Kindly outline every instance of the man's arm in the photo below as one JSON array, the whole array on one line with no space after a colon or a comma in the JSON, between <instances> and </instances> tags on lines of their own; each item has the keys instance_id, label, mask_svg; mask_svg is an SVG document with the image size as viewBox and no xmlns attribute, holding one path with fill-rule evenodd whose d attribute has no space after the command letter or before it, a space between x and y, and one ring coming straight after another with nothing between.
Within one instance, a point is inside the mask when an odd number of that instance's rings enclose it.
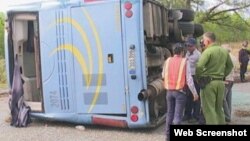
<instances>
[{"instance_id":1,"label":"man's arm","mask_svg":"<svg viewBox=\"0 0 250 141\"><path fill-rule=\"evenodd\" d=\"M193 99L194 101L198 99L198 96L194 83L191 73L189 61L187 59L186 72L186 81L188 82L186 82L189 88L193 95Z\"/></svg>"},{"instance_id":2,"label":"man's arm","mask_svg":"<svg viewBox=\"0 0 250 141\"><path fill-rule=\"evenodd\" d=\"M162 74L161 74L163 79L164 79L165 69L165 61L162 69Z\"/></svg>"},{"instance_id":3,"label":"man's arm","mask_svg":"<svg viewBox=\"0 0 250 141\"><path fill-rule=\"evenodd\" d=\"M164 81L165 73L166 65L167 59L164 63L162 70L162 78ZM168 59L169 59L169 58L168 57Z\"/></svg>"},{"instance_id":4,"label":"man's arm","mask_svg":"<svg viewBox=\"0 0 250 141\"><path fill-rule=\"evenodd\" d=\"M227 76L232 70L234 66L234 65L230 56L228 52L227 54L227 58L225 70L225 76Z\"/></svg>"},{"instance_id":5,"label":"man's arm","mask_svg":"<svg viewBox=\"0 0 250 141\"><path fill-rule=\"evenodd\" d=\"M206 50L201 54L201 55L199 60L196 65L196 75L198 79L200 77L202 72L205 67L205 66L208 62L210 58L210 52Z\"/></svg>"},{"instance_id":6,"label":"man's arm","mask_svg":"<svg viewBox=\"0 0 250 141\"><path fill-rule=\"evenodd\" d=\"M246 48L248 54L250 54L250 48L248 48L250 47Z\"/></svg>"},{"instance_id":7,"label":"man's arm","mask_svg":"<svg viewBox=\"0 0 250 141\"><path fill-rule=\"evenodd\" d=\"M240 50L239 53L238 58L240 63L242 63L242 50Z\"/></svg>"}]
</instances>

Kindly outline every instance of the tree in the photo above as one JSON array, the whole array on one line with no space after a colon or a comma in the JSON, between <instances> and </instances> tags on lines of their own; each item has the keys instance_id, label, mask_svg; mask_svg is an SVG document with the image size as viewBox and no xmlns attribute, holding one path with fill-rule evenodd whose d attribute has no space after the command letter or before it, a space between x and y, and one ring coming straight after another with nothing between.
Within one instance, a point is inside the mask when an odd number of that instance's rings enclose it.
<instances>
[{"instance_id":1,"label":"tree","mask_svg":"<svg viewBox=\"0 0 250 141\"><path fill-rule=\"evenodd\" d=\"M158 0L167 6L171 8L185 8L190 9L195 7L199 7L198 6L203 4L204 2L204 0Z\"/></svg>"},{"instance_id":2,"label":"tree","mask_svg":"<svg viewBox=\"0 0 250 141\"><path fill-rule=\"evenodd\" d=\"M4 19L4 14L0 12L0 59L4 58L4 21L5 17Z\"/></svg>"},{"instance_id":3,"label":"tree","mask_svg":"<svg viewBox=\"0 0 250 141\"><path fill-rule=\"evenodd\" d=\"M218 2L213 6L205 11L202 12L204 13L203 15L199 20L200 23L211 22L212 20L212 22L221 20L229 18L227 14L225 16L225 13L233 13L231 12L238 13L238 16L244 19L244 17L242 17L240 13L244 12L244 10L250 7L250 2L238 0L239 1L231 0L218 0Z\"/></svg>"},{"instance_id":4,"label":"tree","mask_svg":"<svg viewBox=\"0 0 250 141\"><path fill-rule=\"evenodd\" d=\"M250 38L250 34L248 34L248 32L250 29L250 28L246 23L245 25L245 21L240 18L237 14L230 14L228 13L224 15L229 17L228 18L214 22L207 22L203 24L204 28L208 31L212 31L216 33L217 33L217 38L219 42L236 42L249 39Z\"/></svg>"},{"instance_id":5,"label":"tree","mask_svg":"<svg viewBox=\"0 0 250 141\"><path fill-rule=\"evenodd\" d=\"M230 13L233 12L238 13L238 17L239 16L243 19L245 18L241 16L241 13L245 12L246 9L250 7L250 1L246 0L214 0L212 4L214 5L209 8L205 5L209 3L211 4L211 1L207 0L158 0L160 1L166 5L172 8L186 8L195 10L196 12L200 12L204 14L200 15L198 20L197 21L197 22L202 23L213 21L213 22L219 20L224 19L229 17L223 15L226 13Z\"/></svg>"},{"instance_id":6,"label":"tree","mask_svg":"<svg viewBox=\"0 0 250 141\"><path fill-rule=\"evenodd\" d=\"M6 83L6 77L7 79L6 75L5 66L5 62L3 58L4 58L4 21L5 17L4 19L4 14L0 12L0 82L1 84Z\"/></svg>"}]
</instances>

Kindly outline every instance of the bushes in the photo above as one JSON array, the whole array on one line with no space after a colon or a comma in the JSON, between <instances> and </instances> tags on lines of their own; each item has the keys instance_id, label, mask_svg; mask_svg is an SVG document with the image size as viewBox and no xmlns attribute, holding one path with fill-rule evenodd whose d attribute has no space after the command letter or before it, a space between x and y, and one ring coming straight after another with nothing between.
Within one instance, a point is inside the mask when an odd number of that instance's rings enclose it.
<instances>
[{"instance_id":1,"label":"bushes","mask_svg":"<svg viewBox=\"0 0 250 141\"><path fill-rule=\"evenodd\" d=\"M6 80L7 78L6 74L5 61L4 59L0 59L0 84L6 84Z\"/></svg>"},{"instance_id":2,"label":"bushes","mask_svg":"<svg viewBox=\"0 0 250 141\"><path fill-rule=\"evenodd\" d=\"M1 11L0 13L0 59L4 58L4 18L5 20L4 15Z\"/></svg>"}]
</instances>

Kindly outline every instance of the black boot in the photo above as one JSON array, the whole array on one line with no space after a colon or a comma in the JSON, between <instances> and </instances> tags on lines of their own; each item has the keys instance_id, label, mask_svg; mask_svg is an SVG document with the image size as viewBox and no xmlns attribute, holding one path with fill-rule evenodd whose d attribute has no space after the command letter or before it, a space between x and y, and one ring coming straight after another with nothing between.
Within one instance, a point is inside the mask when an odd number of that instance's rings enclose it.
<instances>
[{"instance_id":1,"label":"black boot","mask_svg":"<svg viewBox=\"0 0 250 141\"><path fill-rule=\"evenodd\" d=\"M240 74L240 75L241 82L245 81L243 79L243 74Z\"/></svg>"},{"instance_id":2,"label":"black boot","mask_svg":"<svg viewBox=\"0 0 250 141\"><path fill-rule=\"evenodd\" d=\"M245 75L244 73L243 76L243 82L246 82Z\"/></svg>"}]
</instances>

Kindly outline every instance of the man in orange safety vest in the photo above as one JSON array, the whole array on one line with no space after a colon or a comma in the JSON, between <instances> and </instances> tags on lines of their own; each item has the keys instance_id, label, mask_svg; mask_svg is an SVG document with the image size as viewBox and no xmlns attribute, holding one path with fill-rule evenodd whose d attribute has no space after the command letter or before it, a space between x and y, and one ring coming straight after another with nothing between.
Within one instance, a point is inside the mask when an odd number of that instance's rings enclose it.
<instances>
[{"instance_id":1,"label":"man in orange safety vest","mask_svg":"<svg viewBox=\"0 0 250 141\"><path fill-rule=\"evenodd\" d=\"M193 81L188 60L184 57L184 48L181 43L176 43L174 46L174 56L169 58L165 61L163 69L162 76L164 80L164 86L167 91L167 107L166 128L166 134L167 140L170 140L170 125L173 124L180 124L182 120L183 113L186 101L186 95L184 90L186 86L188 86L192 93L194 98L194 101L198 99L198 95L194 85Z\"/></svg>"}]
</instances>

